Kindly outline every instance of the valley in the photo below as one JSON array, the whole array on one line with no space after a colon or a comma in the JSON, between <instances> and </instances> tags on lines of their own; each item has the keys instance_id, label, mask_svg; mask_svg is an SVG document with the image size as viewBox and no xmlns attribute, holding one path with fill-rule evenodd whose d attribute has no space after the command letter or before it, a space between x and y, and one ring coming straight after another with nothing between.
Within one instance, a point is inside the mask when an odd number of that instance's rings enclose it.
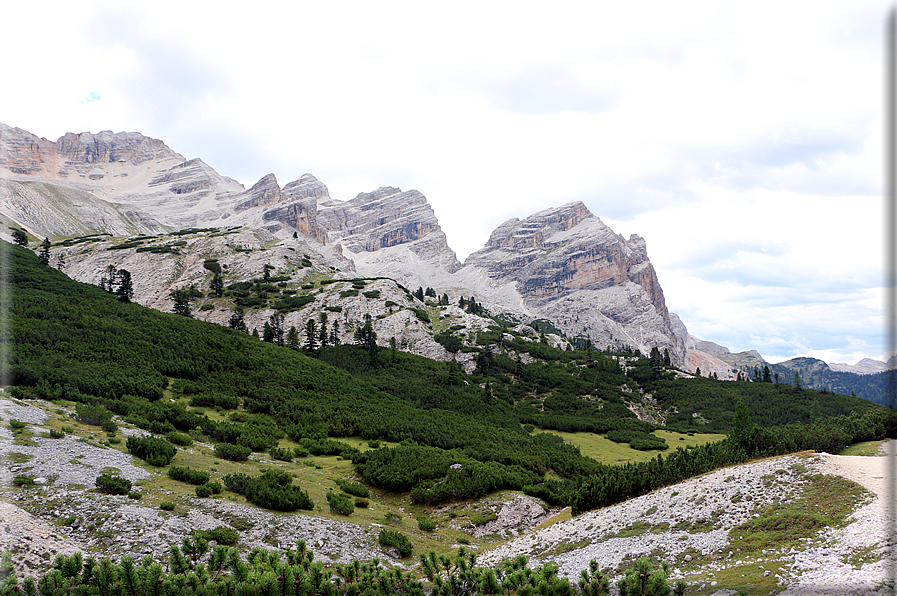
<instances>
[{"instance_id":1,"label":"valley","mask_svg":"<svg viewBox=\"0 0 897 596\"><path fill-rule=\"evenodd\" d=\"M423 193L386 186L339 201L310 173L282 186L270 173L249 188L141 133L69 133L55 142L0 124L0 304L7 315L0 331L0 353L5 355L0 403L0 548L8 553L6 593L35 591L27 578L56 583L59 590L98 592L108 579L126 593L285 593L289 577L296 593L602 594L652 567L660 583L696 594L880 593L890 551L881 478L897 435L897 415L883 406L889 371L868 362L853 370L806 358L770 365L756 351L737 352L693 336L667 305L643 237L618 235L578 201L498 225L483 248L459 262ZM105 580L78 587L96 560Z\"/></svg>"},{"instance_id":2,"label":"valley","mask_svg":"<svg viewBox=\"0 0 897 596\"><path fill-rule=\"evenodd\" d=\"M373 490L367 508L356 508L350 517L336 515L319 506L307 515L289 515L257 509L237 495L211 499L197 498L190 485L167 478L159 469L130 457L120 443L111 444L109 435L78 421L73 404L0 399L1 417L27 422L24 430L12 432L6 425L0 426L0 455L4 463L1 548L15 553L13 559L20 574L36 576L48 570L57 555L148 556L164 561L170 547L196 532L223 526L237 531L239 547L283 550L304 539L317 560L329 566L379 558L389 565L407 566L410 562L376 541L380 527L396 528L411 538L415 555L430 551L449 556L461 546L477 551L479 565L495 566L505 557L527 556L531 565L557 564L560 572L573 578L593 559L614 580L642 554L673 563L672 580L685 579L691 594L711 594L722 586L751 593L817 594L821 585L845 594L876 592L885 573L882 550L889 526L883 505L884 447L880 441L869 446L877 456L840 456L803 454L754 462L720 470L602 510L570 518L568 510L548 509L537 500L511 491L437 508L421 507L393 493ZM352 476L350 461L334 456L311 456L296 466L257 455L240 466L214 458L211 445L197 442L177 454L177 464L211 471L216 480L229 472L278 467L290 471L317 503L338 486L335 481ZM793 535L758 535L746 543L743 527L754 513L784 508L827 516L831 521ZM132 479L143 498L105 495L90 488L100 471ZM11 476L25 474L39 479L33 486L12 486ZM435 531L421 532L415 518L423 514L435 522ZM65 428L71 432L61 439L49 438L49 431ZM170 512L158 508L164 500L176 504ZM122 424L121 436L141 431ZM363 447L364 441L346 437L344 441ZM835 492L820 502L819 491Z\"/></svg>"}]
</instances>

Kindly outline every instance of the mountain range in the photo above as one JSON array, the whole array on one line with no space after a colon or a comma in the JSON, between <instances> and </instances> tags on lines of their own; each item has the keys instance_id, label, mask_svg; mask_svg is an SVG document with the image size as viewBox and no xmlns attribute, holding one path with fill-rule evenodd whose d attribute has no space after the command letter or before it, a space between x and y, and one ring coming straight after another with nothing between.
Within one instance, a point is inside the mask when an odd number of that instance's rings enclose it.
<instances>
[{"instance_id":1,"label":"mountain range","mask_svg":"<svg viewBox=\"0 0 897 596\"><path fill-rule=\"evenodd\" d=\"M194 317L227 325L235 307L248 303L244 317L249 328L259 329L277 312L282 312L285 327L302 328L325 312L342 322L336 334L349 342L358 322L369 319L380 343L386 345L392 337L405 350L438 359L470 362L463 350L449 351L438 338L452 333L466 345L498 320L542 333L547 343L637 348L645 353L656 347L681 369L730 380L741 370L767 364L756 350L732 354L727 348L691 336L678 316L669 312L643 237L618 235L578 201L506 221L493 231L485 246L460 263L423 193L385 186L345 201L331 198L327 186L309 173L283 186L269 173L249 188L221 174L198 158L186 159L161 141L136 133L67 133L54 142L0 123L0 237L10 240L12 228L26 231L33 247L49 237L53 261L79 282L99 283L107 271L125 269L131 274L135 301L166 312L173 309L172 290L194 287ZM247 288L233 289L265 275L268 264L279 285L267 288L265 301L246 301ZM362 294L335 282L324 295L311 295L302 288L323 277L336 280L369 279ZM883 371L892 364L864 361L854 366L830 365L832 371L864 374ZM210 300L205 294L217 267L229 289L227 296ZM413 289L427 287L429 296L414 296Z\"/></svg>"}]
</instances>

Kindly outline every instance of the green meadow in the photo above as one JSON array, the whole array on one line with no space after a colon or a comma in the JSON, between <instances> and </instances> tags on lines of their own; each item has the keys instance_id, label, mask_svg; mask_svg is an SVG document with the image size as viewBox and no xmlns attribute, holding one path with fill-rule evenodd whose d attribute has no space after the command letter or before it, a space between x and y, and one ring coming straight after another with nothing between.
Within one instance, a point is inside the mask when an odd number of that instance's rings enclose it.
<instances>
[{"instance_id":1,"label":"green meadow","mask_svg":"<svg viewBox=\"0 0 897 596\"><path fill-rule=\"evenodd\" d=\"M629 463L643 462L655 458L658 453L664 454L680 446L685 448L692 447L723 440L727 435L715 433L701 433L687 434L663 430L656 430L652 434L665 440L671 448L665 451L652 450L648 451L640 451L633 449L626 443L617 443L607 439L605 435L586 432L572 433L552 430L548 431L540 429L534 432L547 432L560 436L567 443L574 445L579 448L581 454L607 465L618 465Z\"/></svg>"}]
</instances>

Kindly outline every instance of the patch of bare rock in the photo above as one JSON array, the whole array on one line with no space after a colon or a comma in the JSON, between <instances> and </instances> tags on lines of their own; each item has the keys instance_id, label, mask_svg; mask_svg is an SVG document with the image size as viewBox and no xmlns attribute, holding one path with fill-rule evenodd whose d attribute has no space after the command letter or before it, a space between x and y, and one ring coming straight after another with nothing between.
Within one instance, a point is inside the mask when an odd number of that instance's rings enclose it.
<instances>
[{"instance_id":1,"label":"patch of bare rock","mask_svg":"<svg viewBox=\"0 0 897 596\"><path fill-rule=\"evenodd\" d=\"M506 557L527 556L532 567L554 562L561 573L574 579L595 559L600 568L614 570L623 562L645 556L663 559L680 565L697 559L709 576L730 566L751 563L775 576L785 595L804 595L825 593L852 594L890 594L886 585L892 553L888 540L895 522L886 515L884 492L887 457L846 457L823 454L804 456L785 456L722 469L611 507L593 511L521 537L480 555L479 563L493 566ZM850 516L847 527L826 529L799 549L771 549L756 560L740 560L739 553L729 550L728 531L757 515L757 511L779 500L789 501L800 495L807 473L838 474L854 480L872 492L866 503ZM873 561L856 568L847 561L860 549L871 549ZM703 589L716 585L709 580L691 587ZM673 579L685 576L674 566Z\"/></svg>"}]
</instances>

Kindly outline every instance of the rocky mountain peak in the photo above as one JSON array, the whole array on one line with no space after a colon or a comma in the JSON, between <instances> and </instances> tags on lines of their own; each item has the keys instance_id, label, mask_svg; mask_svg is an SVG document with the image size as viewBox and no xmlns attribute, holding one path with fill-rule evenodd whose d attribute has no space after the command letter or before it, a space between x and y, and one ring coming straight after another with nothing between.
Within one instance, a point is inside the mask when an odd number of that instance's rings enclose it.
<instances>
[{"instance_id":1,"label":"rocky mountain peak","mask_svg":"<svg viewBox=\"0 0 897 596\"><path fill-rule=\"evenodd\" d=\"M545 238L557 232L565 232L578 225L585 220L594 217L582 202L572 202L556 208L551 208L535 213L522 221L517 218L513 218L503 223L491 234L485 247L499 247L515 249L543 248L545 244Z\"/></svg>"},{"instance_id":2,"label":"rocky mountain peak","mask_svg":"<svg viewBox=\"0 0 897 596\"><path fill-rule=\"evenodd\" d=\"M682 364L685 354L684 343L673 333L662 290L649 260L645 240L633 234L629 241L615 233L581 203L575 202L536 213L523 220L514 218L505 222L494 231L485 247L468 256L461 274L472 279L488 277L492 288L486 297L506 308L512 308L521 299L533 316L549 319L570 337L588 337L597 345L625 345L648 349L656 347L669 349L673 361Z\"/></svg>"},{"instance_id":3,"label":"rocky mountain peak","mask_svg":"<svg viewBox=\"0 0 897 596\"><path fill-rule=\"evenodd\" d=\"M324 201L330 200L328 187L310 174L306 173L301 176L298 180L288 183L283 189L284 194L291 199L296 200L307 198L311 198Z\"/></svg>"},{"instance_id":4,"label":"rocky mountain peak","mask_svg":"<svg viewBox=\"0 0 897 596\"><path fill-rule=\"evenodd\" d=\"M390 277L406 285L439 285L436 279L441 275L454 273L460 266L457 256L449 246L432 208L424 195L416 190L403 191L395 187L381 187L373 191L360 193L352 200L342 201L323 198L318 201L318 224L327 234L328 241L336 246L353 261L359 274Z\"/></svg>"},{"instance_id":5,"label":"rocky mountain peak","mask_svg":"<svg viewBox=\"0 0 897 596\"><path fill-rule=\"evenodd\" d=\"M245 193L246 197L239 201L234 208L237 212L259 206L265 207L269 207L280 204L283 201L284 197L275 175L273 173L269 173L262 178Z\"/></svg>"},{"instance_id":6,"label":"rocky mountain peak","mask_svg":"<svg viewBox=\"0 0 897 596\"><path fill-rule=\"evenodd\" d=\"M89 132L75 133L67 133L56 141L58 152L72 165L106 163L130 163L136 165L162 157L167 158L177 157L183 161L183 157L173 151L160 140L151 138L135 132L114 133L108 130L95 134Z\"/></svg>"},{"instance_id":7,"label":"rocky mountain peak","mask_svg":"<svg viewBox=\"0 0 897 596\"><path fill-rule=\"evenodd\" d=\"M352 253L371 252L417 241L433 233L442 232L436 216L424 195L416 190L404 191L394 187L382 187L368 193L359 193L354 199L345 202L332 200L319 203L319 220L328 232L328 237L334 242L339 242Z\"/></svg>"}]
</instances>

